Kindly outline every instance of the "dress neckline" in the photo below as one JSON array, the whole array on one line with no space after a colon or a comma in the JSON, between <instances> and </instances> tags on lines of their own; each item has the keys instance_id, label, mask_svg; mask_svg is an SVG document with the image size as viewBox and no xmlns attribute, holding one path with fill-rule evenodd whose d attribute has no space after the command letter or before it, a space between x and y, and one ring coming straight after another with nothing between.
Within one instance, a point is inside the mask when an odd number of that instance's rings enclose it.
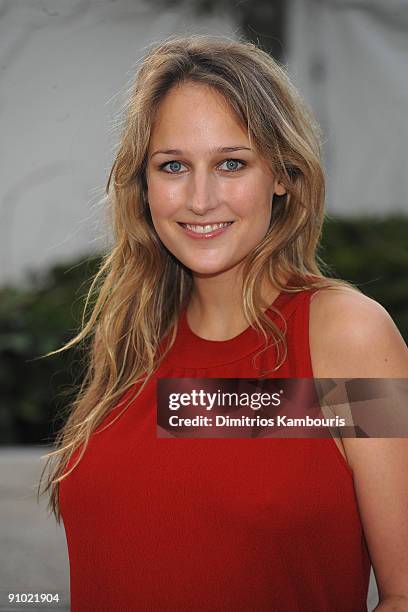
<instances>
[{"instance_id":1,"label":"dress neckline","mask_svg":"<svg viewBox=\"0 0 408 612\"><path fill-rule=\"evenodd\" d=\"M200 337L191 330L187 320L187 307L184 307L180 314L177 334L175 342L168 356L168 360L174 365L189 368L205 368L235 362L252 353L264 346L264 336L254 328L250 326L232 338L224 340L211 340ZM291 292L281 291L265 312L276 324L282 323L282 318L276 314L275 309L282 313L286 303L290 301L294 294Z\"/></svg>"},{"instance_id":2,"label":"dress neckline","mask_svg":"<svg viewBox=\"0 0 408 612\"><path fill-rule=\"evenodd\" d=\"M237 342L241 342L242 338L245 337L251 328L251 326L247 326L244 330L235 336L229 339L221 340L215 340L207 339L203 338L195 333L191 328L188 322L187 315L187 306L181 311L181 317L180 324L184 327L184 331L191 337L193 337L195 342L201 342L208 343L212 344L215 348L223 343L232 343L231 346ZM264 311L264 314L268 314L274 308L278 307L283 298L283 293L284 292L280 291L273 301L271 305Z\"/></svg>"}]
</instances>

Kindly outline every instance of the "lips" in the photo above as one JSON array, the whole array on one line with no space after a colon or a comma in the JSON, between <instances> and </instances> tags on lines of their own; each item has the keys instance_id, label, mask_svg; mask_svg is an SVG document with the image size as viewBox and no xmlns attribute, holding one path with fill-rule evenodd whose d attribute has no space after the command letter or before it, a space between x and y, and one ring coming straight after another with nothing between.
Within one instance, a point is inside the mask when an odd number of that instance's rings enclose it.
<instances>
[{"instance_id":1,"label":"lips","mask_svg":"<svg viewBox=\"0 0 408 612\"><path fill-rule=\"evenodd\" d=\"M200 224L178 223L183 227L193 232L198 233L204 234L215 231L222 228L227 227L233 223L232 221L228 221L224 222L220 222L204 224Z\"/></svg>"},{"instance_id":2,"label":"lips","mask_svg":"<svg viewBox=\"0 0 408 612\"><path fill-rule=\"evenodd\" d=\"M230 226L235 222L233 221L227 221L225 222L221 222L210 224L191 224L178 222L179 227L180 226L187 236L198 239L207 239L214 238L226 232Z\"/></svg>"}]
</instances>

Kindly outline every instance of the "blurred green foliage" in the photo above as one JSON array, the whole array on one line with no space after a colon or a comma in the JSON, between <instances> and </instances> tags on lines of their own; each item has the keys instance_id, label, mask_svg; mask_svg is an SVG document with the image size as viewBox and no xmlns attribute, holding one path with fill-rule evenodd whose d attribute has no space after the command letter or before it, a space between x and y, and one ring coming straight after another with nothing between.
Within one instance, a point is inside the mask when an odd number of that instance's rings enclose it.
<instances>
[{"instance_id":1,"label":"blurred green foliage","mask_svg":"<svg viewBox=\"0 0 408 612\"><path fill-rule=\"evenodd\" d=\"M408 215L393 215L384 218L370 217L347 219L326 219L319 255L331 268L331 275L350 281L364 293L384 306L393 318L406 342L408 341Z\"/></svg>"},{"instance_id":2,"label":"blurred green foliage","mask_svg":"<svg viewBox=\"0 0 408 612\"><path fill-rule=\"evenodd\" d=\"M7 285L0 290L0 444L31 443L50 444L57 428L63 423L67 409L81 380L85 355L81 351L69 350L50 357L39 358L47 352L58 349L79 332L84 302L91 278L95 273L99 263L99 257L83 258L71 265L58 265L41 275L31 275L27 289Z\"/></svg>"},{"instance_id":3,"label":"blurred green foliage","mask_svg":"<svg viewBox=\"0 0 408 612\"><path fill-rule=\"evenodd\" d=\"M29 288L7 287L0 289L0 443L7 444L26 443L49 444L56 430L62 423L83 374L86 351L69 350L47 358L38 359L41 355L61 347L79 331L85 298L91 282L100 262L99 257L82 257L78 261L56 266L43 275L31 277ZM331 275L351 281L365 293L385 306L393 318L404 337L408 341L408 216L394 216L381 219L373 218L349 219L326 219L319 256L331 267Z\"/></svg>"}]
</instances>

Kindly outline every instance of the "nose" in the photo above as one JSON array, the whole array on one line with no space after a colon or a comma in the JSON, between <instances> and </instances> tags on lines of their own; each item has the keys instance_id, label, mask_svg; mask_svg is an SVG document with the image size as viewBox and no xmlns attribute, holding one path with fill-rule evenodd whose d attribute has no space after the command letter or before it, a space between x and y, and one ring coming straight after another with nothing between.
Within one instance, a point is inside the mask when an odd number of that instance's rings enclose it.
<instances>
[{"instance_id":1,"label":"nose","mask_svg":"<svg viewBox=\"0 0 408 612\"><path fill-rule=\"evenodd\" d=\"M201 216L205 216L210 211L217 207L217 201L216 190L213 178L205 169L196 170L191 181L191 186L189 194L187 209Z\"/></svg>"}]
</instances>

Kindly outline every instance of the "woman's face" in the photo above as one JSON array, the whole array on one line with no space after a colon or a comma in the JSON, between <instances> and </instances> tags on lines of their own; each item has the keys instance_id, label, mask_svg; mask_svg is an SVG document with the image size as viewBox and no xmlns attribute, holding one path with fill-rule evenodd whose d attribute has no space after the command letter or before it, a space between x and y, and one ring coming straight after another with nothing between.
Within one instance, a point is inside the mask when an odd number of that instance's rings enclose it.
<instances>
[{"instance_id":1,"label":"woman's face","mask_svg":"<svg viewBox=\"0 0 408 612\"><path fill-rule=\"evenodd\" d=\"M160 239L170 252L196 275L217 275L237 267L244 258L265 236L270 223L273 194L284 195L285 189L274 178L264 161L251 148L246 131L238 123L232 111L217 91L205 85L190 83L173 87L161 102L153 126L148 155L147 172L148 199L153 223ZM229 224L220 228L219 224Z\"/></svg>"}]
</instances>

